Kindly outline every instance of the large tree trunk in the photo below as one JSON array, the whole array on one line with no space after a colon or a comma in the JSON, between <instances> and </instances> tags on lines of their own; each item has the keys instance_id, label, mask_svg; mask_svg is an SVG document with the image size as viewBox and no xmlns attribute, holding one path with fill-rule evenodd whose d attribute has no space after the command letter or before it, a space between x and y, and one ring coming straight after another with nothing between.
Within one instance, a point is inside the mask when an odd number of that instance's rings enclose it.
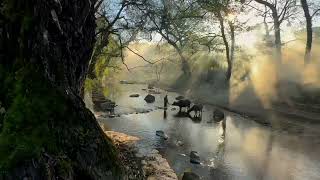
<instances>
[{"instance_id":1,"label":"large tree trunk","mask_svg":"<svg viewBox=\"0 0 320 180\"><path fill-rule=\"evenodd\" d=\"M225 31L224 20L221 14L221 12L217 12L216 15L218 18L220 24L220 28L221 34L224 44L225 48L225 51L228 67L227 66L226 78L228 82L231 78L232 72L232 60L230 54L230 50L229 43L226 36Z\"/></svg>"},{"instance_id":2,"label":"large tree trunk","mask_svg":"<svg viewBox=\"0 0 320 180\"><path fill-rule=\"evenodd\" d=\"M188 62L184 56L182 52L183 51L178 50L178 53L180 57L181 61L181 69L183 73L186 77L190 77L191 76L191 72L190 67Z\"/></svg>"},{"instance_id":3,"label":"large tree trunk","mask_svg":"<svg viewBox=\"0 0 320 180\"><path fill-rule=\"evenodd\" d=\"M275 41L276 58L281 64L282 60L282 47L281 36L280 23L277 11L276 9L272 9L272 14L274 23L274 27Z\"/></svg>"},{"instance_id":4,"label":"large tree trunk","mask_svg":"<svg viewBox=\"0 0 320 180\"><path fill-rule=\"evenodd\" d=\"M228 22L230 30L231 43L230 54L231 69L232 71L233 61L234 63L235 49L235 27L233 23L233 22L228 21L230 22Z\"/></svg>"},{"instance_id":5,"label":"large tree trunk","mask_svg":"<svg viewBox=\"0 0 320 180\"><path fill-rule=\"evenodd\" d=\"M307 37L305 53L305 59L304 57L305 63L306 64L308 64L311 60L311 55L312 43L313 37L312 22L312 18L310 14L308 5L307 0L301 0L301 5L304 11L304 13L306 21Z\"/></svg>"},{"instance_id":6,"label":"large tree trunk","mask_svg":"<svg viewBox=\"0 0 320 180\"><path fill-rule=\"evenodd\" d=\"M94 5L96 0L31 0L27 1L15 0L1 0L0 26L0 100L6 110L5 116L0 117L0 170L4 179L107 179L116 178L119 171L114 148L99 126L94 116L85 106L79 95L85 79L94 44L95 28Z\"/></svg>"},{"instance_id":7,"label":"large tree trunk","mask_svg":"<svg viewBox=\"0 0 320 180\"><path fill-rule=\"evenodd\" d=\"M274 29L275 43L275 54L276 60L281 63L282 61L282 48L281 35L281 31L280 27L281 23L279 19L279 18L276 6L275 6L269 2L264 0L255 0L256 2L266 6L271 10L272 14L273 21L274 25Z\"/></svg>"},{"instance_id":8,"label":"large tree trunk","mask_svg":"<svg viewBox=\"0 0 320 180\"><path fill-rule=\"evenodd\" d=\"M177 44L168 39L167 38L168 43L173 46L178 53L180 57L181 63L181 69L183 73L184 76L189 77L191 76L191 72L189 64L187 60L183 54L182 50L179 48Z\"/></svg>"}]
</instances>

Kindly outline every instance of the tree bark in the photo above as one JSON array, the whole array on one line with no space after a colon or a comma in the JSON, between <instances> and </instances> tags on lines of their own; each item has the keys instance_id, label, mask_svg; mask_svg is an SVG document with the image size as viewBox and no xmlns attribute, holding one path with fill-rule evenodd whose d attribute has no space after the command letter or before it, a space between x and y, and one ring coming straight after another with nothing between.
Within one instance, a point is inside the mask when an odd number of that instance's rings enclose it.
<instances>
[{"instance_id":1,"label":"tree bark","mask_svg":"<svg viewBox=\"0 0 320 180\"><path fill-rule=\"evenodd\" d=\"M267 1L263 0L254 0L258 3L262 4L266 6L271 10L272 14L273 21L274 25L274 29L275 43L275 48L276 58L281 64L282 60L282 50L281 45L282 47L281 36L281 30L280 28L281 22L280 22L277 10L277 8L272 4Z\"/></svg>"},{"instance_id":2,"label":"tree bark","mask_svg":"<svg viewBox=\"0 0 320 180\"><path fill-rule=\"evenodd\" d=\"M224 44L225 48L225 52L228 66L227 68L226 77L227 81L229 81L231 77L232 73L232 60L230 54L230 50L229 43L226 36L225 31L224 19L223 18L220 11L216 13L216 15L218 18L220 24L220 28L221 34Z\"/></svg>"},{"instance_id":3,"label":"tree bark","mask_svg":"<svg viewBox=\"0 0 320 180\"><path fill-rule=\"evenodd\" d=\"M189 77L191 76L191 72L190 67L188 62L183 54L183 53L179 48L178 53L179 54L181 61L181 69L183 72L185 76Z\"/></svg>"},{"instance_id":4,"label":"tree bark","mask_svg":"<svg viewBox=\"0 0 320 180\"><path fill-rule=\"evenodd\" d=\"M0 171L5 173L0 174L0 179L109 179L118 179L120 173L115 151L112 144L101 129L92 113L86 107L79 95L84 82L95 41L95 23L94 8L95 0L31 0L27 1L15 0L1 0L0 25L0 99L6 111L0 131Z\"/></svg>"},{"instance_id":5,"label":"tree bark","mask_svg":"<svg viewBox=\"0 0 320 180\"><path fill-rule=\"evenodd\" d=\"M232 66L234 61L235 51L235 27L233 23L233 22L228 21L230 22L228 22L230 30L231 44L230 53L231 69L232 71Z\"/></svg>"},{"instance_id":6,"label":"tree bark","mask_svg":"<svg viewBox=\"0 0 320 180\"><path fill-rule=\"evenodd\" d=\"M165 38L168 42L169 44L173 46L178 53L180 57L181 63L181 69L183 73L186 77L190 77L191 76L191 72L189 64L187 60L183 54L182 50L179 48L177 44L173 42L169 39Z\"/></svg>"},{"instance_id":7,"label":"tree bark","mask_svg":"<svg viewBox=\"0 0 320 180\"><path fill-rule=\"evenodd\" d=\"M272 9L272 13L274 24L275 41L276 58L279 62L282 62L282 48L281 35L280 24L277 11L276 9Z\"/></svg>"},{"instance_id":8,"label":"tree bark","mask_svg":"<svg viewBox=\"0 0 320 180\"><path fill-rule=\"evenodd\" d=\"M306 21L307 37L305 52L305 59L304 57L305 64L306 64L310 63L311 59L311 55L312 45L313 37L312 22L312 18L310 14L308 5L307 0L301 0L301 5L303 9Z\"/></svg>"}]
</instances>

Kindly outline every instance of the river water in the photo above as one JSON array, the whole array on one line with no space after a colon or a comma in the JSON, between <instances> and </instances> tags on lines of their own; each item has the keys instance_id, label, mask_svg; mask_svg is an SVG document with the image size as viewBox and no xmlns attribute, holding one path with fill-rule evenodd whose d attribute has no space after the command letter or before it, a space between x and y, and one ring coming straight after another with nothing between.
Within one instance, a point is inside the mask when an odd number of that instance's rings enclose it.
<instances>
[{"instance_id":1,"label":"river water","mask_svg":"<svg viewBox=\"0 0 320 180\"><path fill-rule=\"evenodd\" d=\"M109 118L105 118L99 117L98 120L106 125L112 130L121 132L138 137L141 139L138 143L140 149L148 150L156 148L168 161L170 165L178 175L191 170L199 175L204 179L212 179L217 180L222 179L259 180L320 180L320 138L319 134L314 133L315 126L310 126L310 132L307 127L297 133L290 133L284 130L273 130L269 127L264 126L236 114L230 112L226 112L226 131L225 136L222 136L222 128L220 123L208 123L212 118L212 114L215 107L208 105L204 106L202 121L194 121L187 117L176 117L177 111L170 105L165 115L164 110L160 108L163 104L164 94L168 94L169 104L180 94L161 91L161 94L156 95L156 103L148 104L143 100L147 93L144 89L147 85L135 85L123 84L118 86L116 90L110 91L110 98L116 101L118 105L116 112L121 117ZM196 151L200 154L201 164L191 164L189 156L191 151ZM168 141L156 136L156 130L163 130L169 137ZM129 95L137 93L141 95L137 98L130 98ZM177 145L177 141L183 142L182 146Z\"/></svg>"}]
</instances>

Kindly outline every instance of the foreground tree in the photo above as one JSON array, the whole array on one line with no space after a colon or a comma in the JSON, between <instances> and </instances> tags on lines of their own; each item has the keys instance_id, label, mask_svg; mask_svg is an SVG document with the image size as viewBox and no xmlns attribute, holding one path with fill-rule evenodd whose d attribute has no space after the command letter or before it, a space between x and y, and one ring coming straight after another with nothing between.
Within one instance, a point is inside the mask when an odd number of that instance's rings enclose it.
<instances>
[{"instance_id":1,"label":"foreground tree","mask_svg":"<svg viewBox=\"0 0 320 180\"><path fill-rule=\"evenodd\" d=\"M95 21L94 10L95 0L62 0L58 1L40 0L21 1L17 0L1 0L0 26L0 99L5 115L0 117L0 166L2 179L117 179L119 168L113 146L100 128L93 114L87 109L79 96L86 74L95 41Z\"/></svg>"}]
</instances>

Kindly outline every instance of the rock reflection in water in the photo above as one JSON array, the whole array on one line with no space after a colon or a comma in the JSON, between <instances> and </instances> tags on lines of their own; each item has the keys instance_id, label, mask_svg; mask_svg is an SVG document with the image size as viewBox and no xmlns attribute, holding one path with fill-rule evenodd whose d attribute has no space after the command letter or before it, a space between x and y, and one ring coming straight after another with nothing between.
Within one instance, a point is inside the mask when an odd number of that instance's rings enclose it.
<instances>
[{"instance_id":1,"label":"rock reflection in water","mask_svg":"<svg viewBox=\"0 0 320 180\"><path fill-rule=\"evenodd\" d=\"M121 108L138 108L151 109L155 110L145 114L133 114L125 115L111 119L99 119L106 124L113 130L123 132L140 138L139 146L146 148L158 148L161 153L168 161L177 174L182 174L186 169L190 169L197 174L208 180L214 179L267 180L305 179L312 180L318 180L320 176L320 135L308 130L311 128L320 128L314 125L304 128L303 134L289 134L284 131L273 131L268 127L263 126L237 115L226 112L225 117L226 123L224 134L222 122L218 123L206 123L212 119L212 112L216 108L205 104L202 116L202 121L196 123L187 117L180 116L176 117L177 110L172 110L173 106L168 106L169 111L166 111L166 119L164 119L164 110L155 107L163 107L163 103L164 93L155 95L156 100L154 104L146 104L143 99L147 92L140 90L146 86L130 85L122 85L124 86L121 90L121 96L114 99ZM198 152L204 165L194 165L189 162L189 157L180 154L188 154L193 150ZM160 138L156 138L155 131L160 129L167 133L170 138L166 141ZM128 94L139 93L142 97L128 99ZM168 99L172 100L179 95L175 93L168 93ZM184 146L177 146L177 141L182 141Z\"/></svg>"}]
</instances>

